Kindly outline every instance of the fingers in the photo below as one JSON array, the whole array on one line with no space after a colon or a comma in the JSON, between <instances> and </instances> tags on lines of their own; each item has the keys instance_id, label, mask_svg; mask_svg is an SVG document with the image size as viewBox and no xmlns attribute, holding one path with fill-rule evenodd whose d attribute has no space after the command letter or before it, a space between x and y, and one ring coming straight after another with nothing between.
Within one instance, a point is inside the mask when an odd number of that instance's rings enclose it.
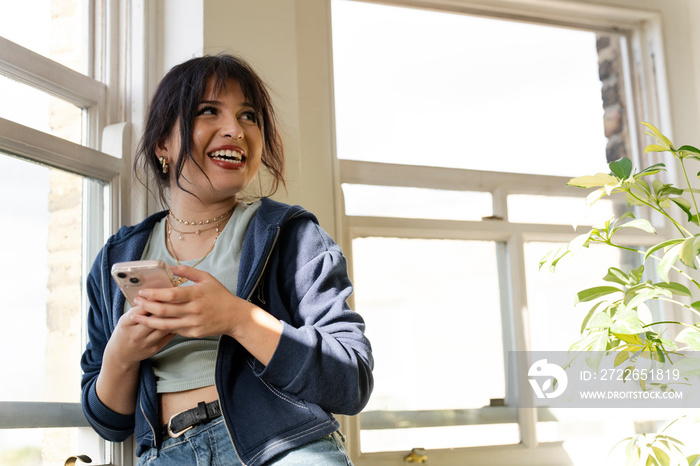
<instances>
[{"instance_id":1,"label":"fingers","mask_svg":"<svg viewBox=\"0 0 700 466\"><path fill-rule=\"evenodd\" d=\"M140 324L139 318L146 317L147 313L140 307L138 306L131 309L120 319L108 344L121 362L137 362L152 356L162 349L175 335L165 330L155 328Z\"/></svg>"}]
</instances>

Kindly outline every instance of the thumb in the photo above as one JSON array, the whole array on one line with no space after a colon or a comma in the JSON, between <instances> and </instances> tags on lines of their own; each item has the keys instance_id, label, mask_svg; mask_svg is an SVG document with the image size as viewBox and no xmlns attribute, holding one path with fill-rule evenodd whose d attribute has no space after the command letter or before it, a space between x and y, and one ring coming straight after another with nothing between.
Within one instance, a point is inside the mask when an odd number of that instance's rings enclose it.
<instances>
[{"instance_id":1,"label":"thumb","mask_svg":"<svg viewBox=\"0 0 700 466\"><path fill-rule=\"evenodd\" d=\"M183 265L173 266L172 265L171 270L175 276L181 277L196 283L201 282L211 275L210 274L192 267Z\"/></svg>"}]
</instances>

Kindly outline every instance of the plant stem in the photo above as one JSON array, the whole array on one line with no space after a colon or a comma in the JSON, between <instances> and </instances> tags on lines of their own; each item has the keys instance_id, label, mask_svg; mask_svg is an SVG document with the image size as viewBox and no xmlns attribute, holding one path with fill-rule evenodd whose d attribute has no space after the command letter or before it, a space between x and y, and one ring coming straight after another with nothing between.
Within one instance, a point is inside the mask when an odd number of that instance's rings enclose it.
<instances>
[{"instance_id":1,"label":"plant stem","mask_svg":"<svg viewBox=\"0 0 700 466\"><path fill-rule=\"evenodd\" d=\"M691 306L685 304L679 301L674 300L670 298L660 297L657 299L678 305L684 307L688 309L699 316L700 316L700 311L697 310Z\"/></svg>"},{"instance_id":2,"label":"plant stem","mask_svg":"<svg viewBox=\"0 0 700 466\"><path fill-rule=\"evenodd\" d=\"M604 243L610 246L615 247L622 250L625 250L642 254L644 254L644 252L638 249L633 248L614 244L608 239L609 240L604 241Z\"/></svg>"},{"instance_id":3,"label":"plant stem","mask_svg":"<svg viewBox=\"0 0 700 466\"><path fill-rule=\"evenodd\" d=\"M687 235L692 236L692 233L686 229L681 225L672 217L668 214L662 209L642 199L633 193L631 189L628 188L626 191L628 194L637 200L644 205L645 205L660 213L672 222L682 236L686 239ZM697 211L697 205L696 208Z\"/></svg>"},{"instance_id":4,"label":"plant stem","mask_svg":"<svg viewBox=\"0 0 700 466\"><path fill-rule=\"evenodd\" d=\"M642 326L642 328L647 328L655 325L666 324L671 324L686 325L682 323L677 321L658 321L660 322L655 322L648 324Z\"/></svg>"}]
</instances>

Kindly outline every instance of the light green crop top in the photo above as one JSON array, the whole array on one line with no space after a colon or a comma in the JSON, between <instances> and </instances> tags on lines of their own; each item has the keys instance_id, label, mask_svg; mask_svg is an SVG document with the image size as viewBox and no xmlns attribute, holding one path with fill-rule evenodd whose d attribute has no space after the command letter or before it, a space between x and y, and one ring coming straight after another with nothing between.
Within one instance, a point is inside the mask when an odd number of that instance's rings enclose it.
<instances>
[{"instance_id":1,"label":"light green crop top","mask_svg":"<svg viewBox=\"0 0 700 466\"><path fill-rule=\"evenodd\" d=\"M203 338L188 338L177 335L156 354L150 358L156 377L158 393L178 392L213 385L217 348L219 336L214 336ZM250 204L239 203L217 240L214 249L196 268L208 272L218 280L232 293L236 293L240 254L245 234L252 218L260 205L260 200ZM142 256L142 260L161 260L170 265L177 265L167 248L165 242L165 217L154 226ZM184 265L193 265L198 259L190 261L179 261ZM191 286L192 282L187 282L180 286ZM183 237L182 241L187 241L188 237ZM127 302L125 312L129 311Z\"/></svg>"}]
</instances>

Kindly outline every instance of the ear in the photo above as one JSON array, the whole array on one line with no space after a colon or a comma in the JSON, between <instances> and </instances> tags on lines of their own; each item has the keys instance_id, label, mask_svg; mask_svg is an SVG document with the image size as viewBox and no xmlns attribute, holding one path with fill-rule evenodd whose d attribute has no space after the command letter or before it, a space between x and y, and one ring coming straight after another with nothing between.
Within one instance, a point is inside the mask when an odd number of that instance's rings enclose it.
<instances>
[{"instance_id":1,"label":"ear","mask_svg":"<svg viewBox=\"0 0 700 466\"><path fill-rule=\"evenodd\" d=\"M171 148L172 146L169 137L158 142L155 149L155 153L158 158L164 157L168 162L172 159L171 154Z\"/></svg>"}]
</instances>

